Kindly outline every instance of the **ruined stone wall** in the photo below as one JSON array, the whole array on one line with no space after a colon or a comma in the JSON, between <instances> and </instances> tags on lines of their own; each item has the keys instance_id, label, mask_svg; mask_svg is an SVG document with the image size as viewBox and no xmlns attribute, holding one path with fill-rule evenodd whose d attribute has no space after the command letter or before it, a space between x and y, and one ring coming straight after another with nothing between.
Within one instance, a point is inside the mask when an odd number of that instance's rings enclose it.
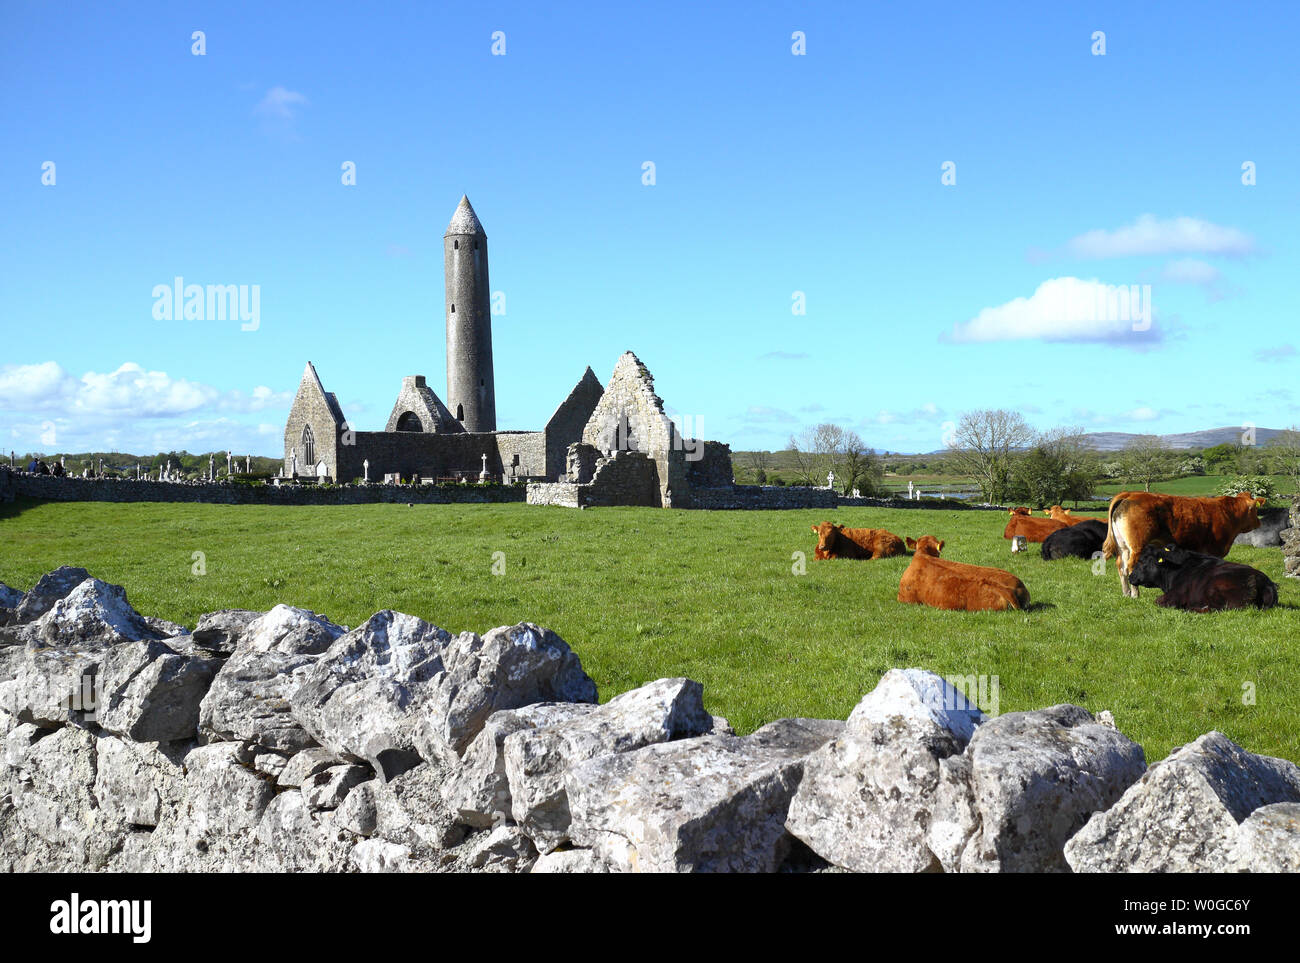
<instances>
[{"instance_id":1,"label":"ruined stone wall","mask_svg":"<svg viewBox=\"0 0 1300 963\"><path fill-rule=\"evenodd\" d=\"M837 497L833 491L821 489L771 486L729 486L716 488L692 489L691 509L718 509L767 510L818 508L833 509L837 507Z\"/></svg>"},{"instance_id":2,"label":"ruined stone wall","mask_svg":"<svg viewBox=\"0 0 1300 963\"><path fill-rule=\"evenodd\" d=\"M532 482L527 484L526 499L529 505L577 508L583 507L580 501L580 492L583 486L576 483L561 482L547 483Z\"/></svg>"},{"instance_id":3,"label":"ruined stone wall","mask_svg":"<svg viewBox=\"0 0 1300 963\"><path fill-rule=\"evenodd\" d=\"M728 488L734 484L734 474L730 445L714 441L695 441L690 444L699 446L700 459L691 460L692 452L687 451L685 468L688 482L693 492L701 488Z\"/></svg>"},{"instance_id":4,"label":"ruined stone wall","mask_svg":"<svg viewBox=\"0 0 1300 963\"><path fill-rule=\"evenodd\" d=\"M603 394L603 388L589 366L577 385L570 394L557 408L544 428L546 452L544 478L553 479L561 477L566 472L566 458L568 447L582 439L585 427L592 416Z\"/></svg>"},{"instance_id":5,"label":"ruined stone wall","mask_svg":"<svg viewBox=\"0 0 1300 963\"><path fill-rule=\"evenodd\" d=\"M363 461L370 461L369 476L371 481L382 480L385 474L439 478L467 475L476 480L482 468L482 454L488 455L487 470L494 478L510 478L510 468L518 455L519 465L516 475L523 477L543 477L545 465L545 438L541 432L456 433L449 434L414 432L355 432L353 445L340 445L340 481L363 478Z\"/></svg>"}]
</instances>

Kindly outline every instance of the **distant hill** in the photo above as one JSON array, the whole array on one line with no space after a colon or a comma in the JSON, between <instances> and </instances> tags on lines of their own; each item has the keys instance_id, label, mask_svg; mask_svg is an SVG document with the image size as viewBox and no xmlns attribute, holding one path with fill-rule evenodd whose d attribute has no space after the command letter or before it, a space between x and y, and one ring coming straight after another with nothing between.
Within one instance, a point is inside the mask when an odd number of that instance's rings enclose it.
<instances>
[{"instance_id":1,"label":"distant hill","mask_svg":"<svg viewBox=\"0 0 1300 963\"><path fill-rule=\"evenodd\" d=\"M1173 449L1200 449L1226 443L1231 444L1242 444L1243 428L1238 425L1190 432L1159 435L1167 446ZM1118 432L1092 432L1084 436L1089 446L1102 451L1119 451L1141 434ZM1266 445L1283 430L1259 427L1255 431L1255 444L1261 446Z\"/></svg>"}]
</instances>

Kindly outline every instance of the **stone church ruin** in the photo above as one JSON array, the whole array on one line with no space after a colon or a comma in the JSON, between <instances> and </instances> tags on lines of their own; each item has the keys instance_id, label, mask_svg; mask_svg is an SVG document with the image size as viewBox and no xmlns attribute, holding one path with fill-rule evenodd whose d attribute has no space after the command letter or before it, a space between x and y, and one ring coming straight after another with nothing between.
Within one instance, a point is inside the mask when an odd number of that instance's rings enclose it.
<instances>
[{"instance_id":1,"label":"stone church ruin","mask_svg":"<svg viewBox=\"0 0 1300 963\"><path fill-rule=\"evenodd\" d=\"M406 481L531 482L528 498L531 503L567 505L611 504L690 507L692 490L732 487L731 450L723 444L684 437L654 392L653 379L645 365L630 351L620 357L607 387L603 387L589 366L540 431L499 430L496 421L487 236L467 197L462 197L444 236L445 310L447 349L447 400L445 405L421 374L406 376L383 431L356 431L348 422L334 393L326 390L313 364L307 363L285 427L282 477L314 481L365 482Z\"/></svg>"}]
</instances>

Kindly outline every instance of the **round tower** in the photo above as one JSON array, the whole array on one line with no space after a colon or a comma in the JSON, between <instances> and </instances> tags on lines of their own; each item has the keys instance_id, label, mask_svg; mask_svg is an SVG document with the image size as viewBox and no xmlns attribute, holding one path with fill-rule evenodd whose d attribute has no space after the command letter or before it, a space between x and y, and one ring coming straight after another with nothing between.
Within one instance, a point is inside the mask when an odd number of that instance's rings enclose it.
<instances>
[{"instance_id":1,"label":"round tower","mask_svg":"<svg viewBox=\"0 0 1300 963\"><path fill-rule=\"evenodd\" d=\"M463 196L444 235L447 359L447 406L468 432L493 432L496 427L487 244L486 234L467 197Z\"/></svg>"}]
</instances>

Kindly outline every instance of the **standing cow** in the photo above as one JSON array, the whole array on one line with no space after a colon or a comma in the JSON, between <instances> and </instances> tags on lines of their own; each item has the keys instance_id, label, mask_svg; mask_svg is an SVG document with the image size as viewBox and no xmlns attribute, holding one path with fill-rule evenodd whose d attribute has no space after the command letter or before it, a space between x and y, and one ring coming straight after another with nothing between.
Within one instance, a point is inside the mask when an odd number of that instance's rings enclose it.
<instances>
[{"instance_id":1,"label":"standing cow","mask_svg":"<svg viewBox=\"0 0 1300 963\"><path fill-rule=\"evenodd\" d=\"M1139 591L1129 578L1141 550L1151 542L1173 543L1184 549L1223 558L1227 555L1236 536L1259 527L1258 509L1266 500L1244 492L1235 496L1203 497L1178 496L1143 492L1121 492L1112 499L1108 513L1108 531L1103 547L1104 558L1115 558L1123 594L1137 599Z\"/></svg>"}]
</instances>

